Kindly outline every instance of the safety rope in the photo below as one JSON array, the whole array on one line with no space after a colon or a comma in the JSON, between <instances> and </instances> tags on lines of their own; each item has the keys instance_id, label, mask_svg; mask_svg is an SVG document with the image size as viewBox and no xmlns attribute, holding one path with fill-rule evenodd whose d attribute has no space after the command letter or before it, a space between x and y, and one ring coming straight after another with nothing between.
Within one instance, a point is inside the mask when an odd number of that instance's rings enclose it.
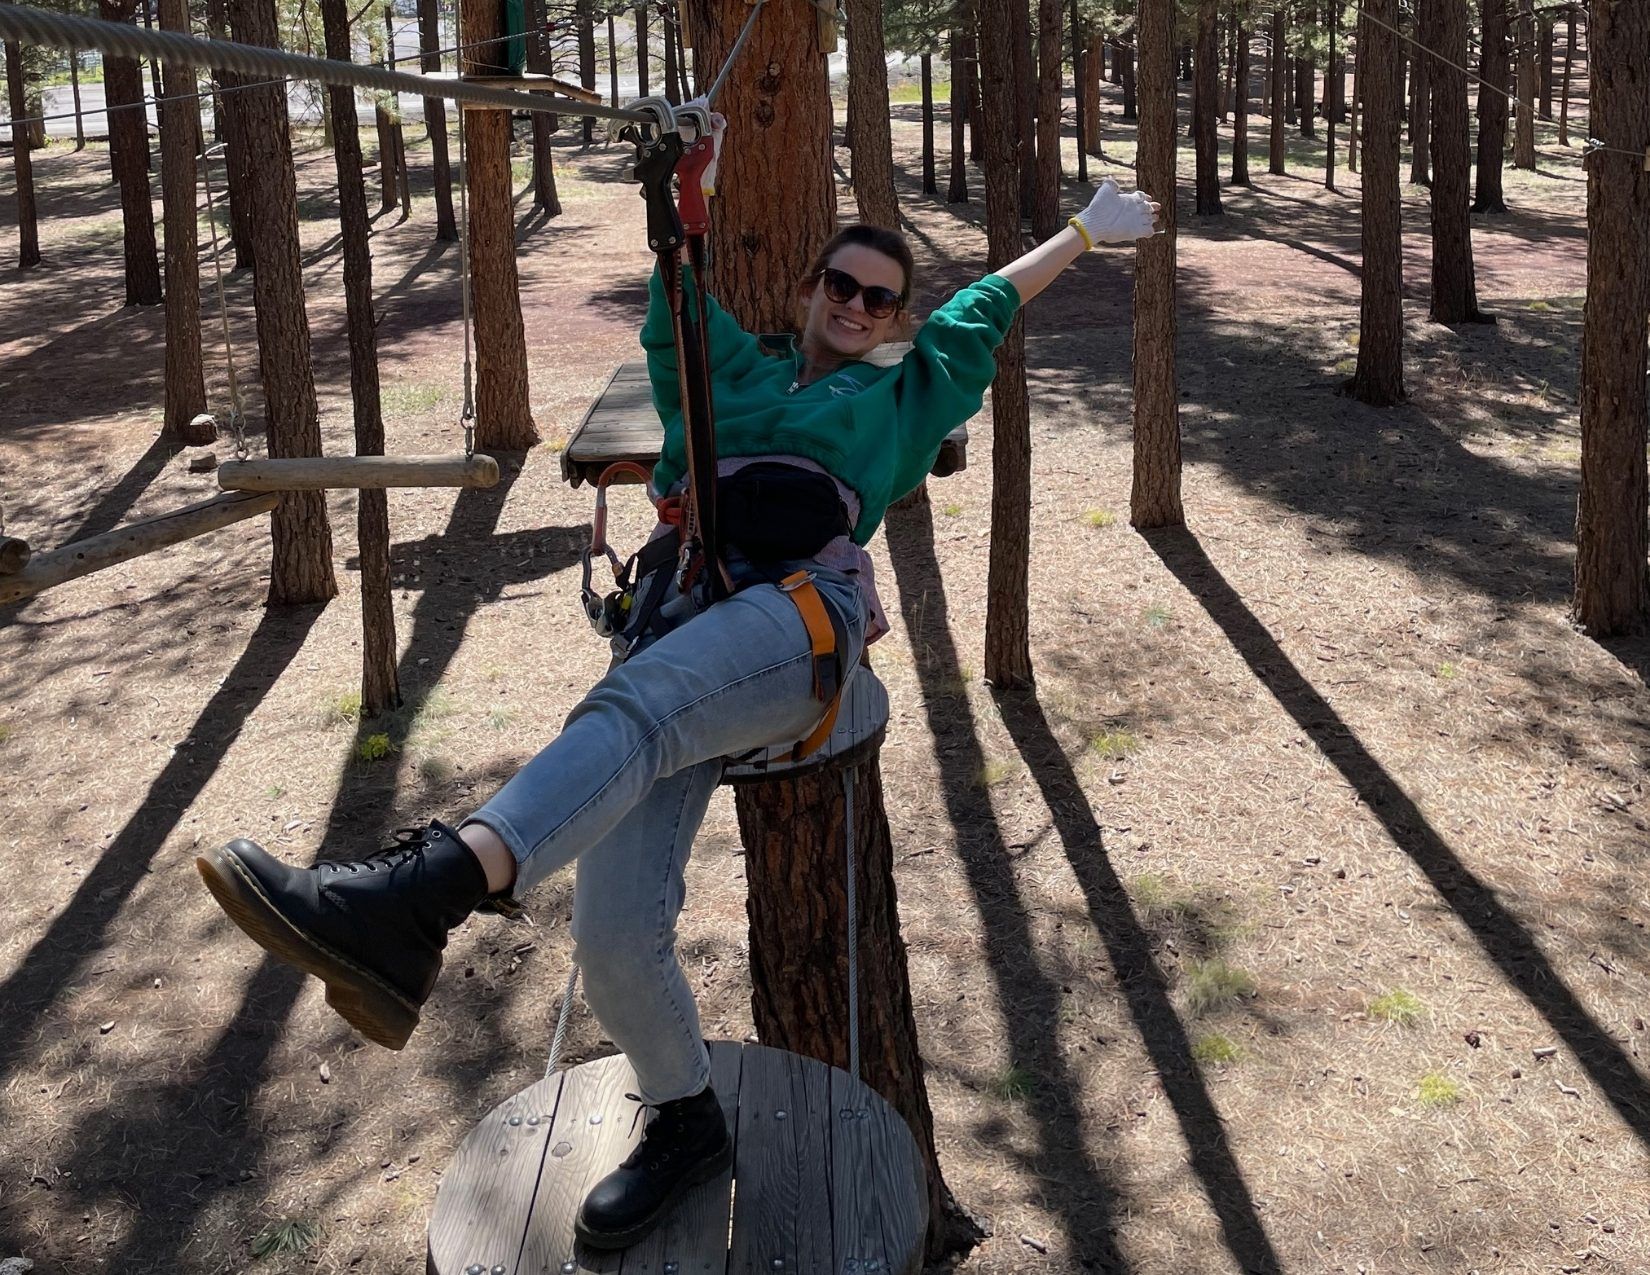
<instances>
[{"instance_id":1,"label":"safety rope","mask_svg":"<svg viewBox=\"0 0 1650 1275\"><path fill-rule=\"evenodd\" d=\"M87 48L118 56L152 59L211 70L224 69L246 74L296 78L341 86L353 86L505 109L643 122L653 118L641 112L551 95L521 92L391 70L380 66L339 62L265 47L191 36L11 4L0 4L0 39L73 50Z\"/></svg>"},{"instance_id":2,"label":"safety rope","mask_svg":"<svg viewBox=\"0 0 1650 1275\"><path fill-rule=\"evenodd\" d=\"M468 214L469 173L467 163L465 112L460 107L457 126L460 179L460 194L459 239L463 349L463 400L460 419L466 457L473 455L475 432L474 377L472 343L472 285L470 263L470 224ZM462 0L454 0L455 30L461 30ZM462 54L459 67L462 72Z\"/></svg>"},{"instance_id":3,"label":"safety rope","mask_svg":"<svg viewBox=\"0 0 1650 1275\"><path fill-rule=\"evenodd\" d=\"M245 461L249 454L244 425L244 415L240 396L229 323L215 204L210 175L211 148L203 148L201 155L202 180L205 190L209 231L222 330L231 407L230 424L237 459Z\"/></svg>"},{"instance_id":4,"label":"safety rope","mask_svg":"<svg viewBox=\"0 0 1650 1275\"><path fill-rule=\"evenodd\" d=\"M554 1074L564 1046L570 1018L570 1012L579 976L579 967L572 963L566 983L553 1035L550 1051L543 1078L548 1079Z\"/></svg>"}]
</instances>

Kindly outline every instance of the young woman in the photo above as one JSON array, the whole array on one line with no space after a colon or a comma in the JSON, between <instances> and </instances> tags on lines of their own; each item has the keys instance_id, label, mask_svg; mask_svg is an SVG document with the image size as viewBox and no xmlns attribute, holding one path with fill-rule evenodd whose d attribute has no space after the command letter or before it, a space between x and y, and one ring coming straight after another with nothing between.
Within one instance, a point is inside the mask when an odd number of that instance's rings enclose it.
<instances>
[{"instance_id":1,"label":"young woman","mask_svg":"<svg viewBox=\"0 0 1650 1275\"><path fill-rule=\"evenodd\" d=\"M1088 248L1152 235L1158 206L1107 181L1065 230L1005 268L960 291L924 322L903 362L883 369L861 361L902 325L913 278L911 252L895 231L851 226L828 243L798 289L802 333L787 357L772 358L720 308L709 302L708 332L721 482L745 516L731 521L727 565L737 592L709 607L679 598L664 629L612 669L571 713L561 734L457 829L439 822L369 859L292 868L239 839L196 860L208 887L233 920L268 951L325 981L327 1001L366 1037L396 1050L404 1046L435 983L448 932L487 902L513 899L576 859L573 937L590 1009L636 1069L640 1103L654 1111L635 1153L591 1191L578 1217L578 1236L593 1247L622 1248L642 1238L687 1188L726 1169L732 1146L713 1092L695 1005L674 951L685 863L727 756L804 738L819 719L810 639L794 602L771 581L805 568L838 621L845 669L883 626L864 549L890 503L920 484L947 433L977 412L995 372L994 353L1018 310ZM662 493L682 479L684 449L670 316L657 273L641 338L666 436L653 484Z\"/></svg>"}]
</instances>

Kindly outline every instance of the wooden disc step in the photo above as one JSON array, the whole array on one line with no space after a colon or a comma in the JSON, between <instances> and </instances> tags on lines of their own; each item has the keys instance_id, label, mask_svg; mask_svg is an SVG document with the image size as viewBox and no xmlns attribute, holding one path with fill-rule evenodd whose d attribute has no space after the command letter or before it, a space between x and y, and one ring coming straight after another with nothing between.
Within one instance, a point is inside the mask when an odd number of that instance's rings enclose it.
<instances>
[{"instance_id":1,"label":"wooden disc step","mask_svg":"<svg viewBox=\"0 0 1650 1275\"><path fill-rule=\"evenodd\" d=\"M590 1062L535 1083L494 1108L462 1142L442 1181L428 1229L428 1275L825 1275L908 1275L919 1270L927 1221L927 1193L919 1152L906 1124L884 1099L845 1072L810 1058L758 1045L717 1041L711 1045L712 1080L737 1145L732 1171L694 1189L650 1237L624 1252L599 1252L574 1242L573 1219L588 1189L623 1160L640 1136L634 1071L622 1054Z\"/></svg>"}]
</instances>

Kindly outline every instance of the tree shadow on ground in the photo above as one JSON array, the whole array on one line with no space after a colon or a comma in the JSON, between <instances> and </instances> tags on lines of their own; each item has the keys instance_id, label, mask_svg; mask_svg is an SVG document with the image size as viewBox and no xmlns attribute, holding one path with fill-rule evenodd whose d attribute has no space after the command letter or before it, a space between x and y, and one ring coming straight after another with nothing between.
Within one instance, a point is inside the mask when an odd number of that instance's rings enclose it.
<instances>
[{"instance_id":1,"label":"tree shadow on ground","mask_svg":"<svg viewBox=\"0 0 1650 1275\"><path fill-rule=\"evenodd\" d=\"M0 985L0 1019L19 1028L0 1035L0 1077L9 1074L33 1043L33 1033L22 1030L76 984L86 964L105 942L111 925L192 803L204 790L250 716L298 652L322 611L318 606L264 614L236 662L145 795L134 814L98 858L58 916Z\"/></svg>"},{"instance_id":2,"label":"tree shadow on ground","mask_svg":"<svg viewBox=\"0 0 1650 1275\"><path fill-rule=\"evenodd\" d=\"M1492 889L1472 873L1311 682L1295 667L1276 640L1206 554L1196 536L1182 527L1143 533L1147 543L1173 575L1196 598L1258 679L1378 818L1395 845L1407 854L1505 977L1562 1038L1607 1101L1643 1144L1650 1147L1650 1081L1574 995L1534 939Z\"/></svg>"},{"instance_id":3,"label":"tree shadow on ground","mask_svg":"<svg viewBox=\"0 0 1650 1275\"><path fill-rule=\"evenodd\" d=\"M1006 1015L1013 1065L1040 1078L1027 1103L1041 1127L1041 1147L1029 1166L1043 1179L1066 1223L1071 1250L1087 1265L1114 1272L1129 1268L1115 1241L1116 1191L1097 1172L1085 1150L1076 1081L1047 1028L1059 1019L1059 991L1033 960L1010 964L1003 953L1036 951L1005 834L989 809L976 802L978 779L987 761L968 702L952 693L963 677L950 632L948 606L934 546L931 508L925 505L891 512L886 530L905 621L917 659L929 727L936 740L948 815L958 834L958 848L979 908L994 939L985 949ZM1039 783L1089 904L1090 918L1105 943L1134 1018L1181 1124L1197 1172L1223 1229L1228 1247L1246 1271L1276 1272L1281 1270L1192 1057L1186 1035L1168 997L1167 980L1151 955L1150 942L1104 854L1100 831L1035 699L998 698L1004 719Z\"/></svg>"},{"instance_id":4,"label":"tree shadow on ground","mask_svg":"<svg viewBox=\"0 0 1650 1275\"><path fill-rule=\"evenodd\" d=\"M273 1050L305 984L301 975L266 956L251 975L232 1020L208 1056L187 1064L142 1104L95 1112L76 1140L76 1172L82 1182L103 1177L111 1148L193 1146L188 1159L208 1165L236 1162L254 1174L262 1143L245 1118L270 1070ZM579 560L578 528L555 528L536 534L549 540L550 552L516 559L516 570L498 570L493 536L521 464L504 463L502 480L495 488L461 490L443 535L424 553L450 554L453 561L429 563L398 668L404 695L416 705L439 682L459 650L470 619L507 584L562 571ZM175 1169L163 1176L141 1155L142 1164L127 1167L141 1194L138 1225L108 1257L111 1270L176 1270L198 1217L238 1187L240 1179L208 1166L196 1176L193 1190L180 1190ZM382 768L355 765L356 746L386 725L370 719L360 722L321 837L322 852L329 858L363 852L384 839L402 779L404 752ZM81 895L94 885L95 871L82 886ZM8 1058L0 1051L0 1072ZM0 1006L8 1004L0 987Z\"/></svg>"}]
</instances>

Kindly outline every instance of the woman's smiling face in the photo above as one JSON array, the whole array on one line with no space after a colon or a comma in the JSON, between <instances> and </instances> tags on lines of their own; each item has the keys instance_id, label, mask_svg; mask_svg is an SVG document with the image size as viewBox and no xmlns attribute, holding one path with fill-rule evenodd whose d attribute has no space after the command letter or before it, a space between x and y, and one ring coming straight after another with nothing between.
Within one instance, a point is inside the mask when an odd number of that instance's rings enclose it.
<instances>
[{"instance_id":1,"label":"woman's smiling face","mask_svg":"<svg viewBox=\"0 0 1650 1275\"><path fill-rule=\"evenodd\" d=\"M802 284L806 313L802 337L804 349L815 349L843 359L859 359L887 340L891 327L899 318L900 310L879 319L866 314L863 287L880 287L902 296L907 284L902 264L883 253L863 245L845 244L833 254L827 266L852 277L863 289L846 302L833 302L818 278Z\"/></svg>"}]
</instances>

